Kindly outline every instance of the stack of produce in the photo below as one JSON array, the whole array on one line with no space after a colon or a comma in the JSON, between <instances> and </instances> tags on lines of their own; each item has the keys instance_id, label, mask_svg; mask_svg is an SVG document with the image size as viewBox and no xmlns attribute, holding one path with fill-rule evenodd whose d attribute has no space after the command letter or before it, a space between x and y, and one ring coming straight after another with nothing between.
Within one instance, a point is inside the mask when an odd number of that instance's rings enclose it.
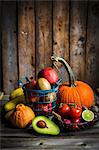
<instances>
[{"instance_id":1,"label":"stack of produce","mask_svg":"<svg viewBox=\"0 0 99 150\"><path fill-rule=\"evenodd\" d=\"M35 115L31 108L27 106L24 105L25 101L25 98L24 93L22 87L18 87L17 89L13 90L10 94L9 101L4 105L5 115L5 119L15 126L16 127L23 128L27 126L32 120L35 116Z\"/></svg>"},{"instance_id":2,"label":"stack of produce","mask_svg":"<svg viewBox=\"0 0 99 150\"><path fill-rule=\"evenodd\" d=\"M58 76L56 72L53 68L49 67L43 69L38 73L38 77L37 81L32 79L32 80L24 85L24 87L26 91L24 92L23 93L23 89L20 87L11 92L10 96L10 100L4 105L5 111L5 119L10 122L11 125L18 128L26 128L32 126L33 130L37 132L37 133L44 134L57 135L59 134L61 129L67 129L63 131L65 131L72 130L70 129L77 130L84 128L93 126L99 119L99 103L95 104L94 97L94 93L90 86L88 84L81 81L75 81L75 79L72 70L66 61L62 58L53 56L52 59L54 61L58 61L62 63L66 69L69 75L69 81L70 82L59 85L58 94L51 92L47 95L43 96L38 96L31 92L38 91L36 90L41 91L51 90L56 84L57 87L58 77ZM53 108L52 104L54 100L57 102L57 108L56 112L52 110L54 109ZM45 112L47 113L43 114L43 115L35 113L35 109ZM33 104L32 110L30 107L26 102L25 97L27 98L28 102ZM47 116L48 112L50 112L52 116ZM24 93L27 94L24 97ZM55 100L56 98L57 96L57 101Z\"/></svg>"},{"instance_id":3,"label":"stack of produce","mask_svg":"<svg viewBox=\"0 0 99 150\"><path fill-rule=\"evenodd\" d=\"M95 110L94 112L92 108L93 108L95 104L94 97L94 93L92 89L87 83L80 81L76 81L73 73L71 68L68 64L63 58L51 56L54 61L58 61L62 63L63 64L65 68L68 73L69 77L69 82L65 82L65 83L60 85L58 92L58 101L57 99L58 106L57 113L59 114L66 125L65 127L70 127L72 124L72 128L77 128L78 130L79 126L78 125L93 121L93 120L98 117L95 114Z\"/></svg>"},{"instance_id":4,"label":"stack of produce","mask_svg":"<svg viewBox=\"0 0 99 150\"><path fill-rule=\"evenodd\" d=\"M56 135L60 133L60 130L58 126L50 119L48 117L39 115L40 116L36 116L35 111L35 107L32 107L32 109L28 106L26 104L25 96L22 87L19 87L11 92L10 95L10 100L4 105L5 113L5 118L13 127L22 128L26 128L32 125L33 129L37 132L41 134L45 134ZM32 80L24 85L26 90L31 92L34 90L43 90L41 91L49 90L47 91L51 90L52 87L55 86L58 80L58 76L56 71L53 68L49 67L48 67L43 69L39 72L37 81L32 79ZM29 95L27 95L28 101L34 104L34 103L39 102L43 102L36 104L36 109L40 109L39 110L47 113L50 111L52 111L52 103L55 99L56 97L56 93L52 92L47 95L43 97L40 97L36 95L33 93ZM44 101L45 103L43 104Z\"/></svg>"},{"instance_id":5,"label":"stack of produce","mask_svg":"<svg viewBox=\"0 0 99 150\"><path fill-rule=\"evenodd\" d=\"M49 67L42 69L38 74L38 79L36 80L32 80L24 85L24 91L26 98L27 104L30 105L31 105L36 113L41 114L45 113L47 114L51 112L56 106L55 107L56 103L55 105L56 97L56 95L58 91L58 90L59 89L55 90L58 86L57 84L58 80L58 75L56 71L54 71L56 70L50 67Z\"/></svg>"},{"instance_id":6,"label":"stack of produce","mask_svg":"<svg viewBox=\"0 0 99 150\"><path fill-rule=\"evenodd\" d=\"M15 108L16 104L21 103L21 102L24 103L25 102L25 98L24 93L22 87L18 87L18 88L12 91L11 92L9 98L9 100L4 106L6 112L11 110Z\"/></svg>"}]
</instances>

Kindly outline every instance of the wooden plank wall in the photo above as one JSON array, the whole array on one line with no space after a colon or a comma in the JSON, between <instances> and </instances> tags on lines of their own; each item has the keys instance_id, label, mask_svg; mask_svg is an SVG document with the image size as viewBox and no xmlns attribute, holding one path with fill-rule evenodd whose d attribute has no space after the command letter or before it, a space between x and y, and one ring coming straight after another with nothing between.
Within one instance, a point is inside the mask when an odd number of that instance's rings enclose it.
<instances>
[{"instance_id":1,"label":"wooden plank wall","mask_svg":"<svg viewBox=\"0 0 99 150\"><path fill-rule=\"evenodd\" d=\"M36 11L36 19L35 17L36 23L36 44L35 42L36 46L36 76L37 74L41 68L43 68L47 66L50 66L51 65L51 61L50 58L52 54L52 2L50 1L41 2L43 1L38 1L35 3Z\"/></svg>"},{"instance_id":2,"label":"wooden plank wall","mask_svg":"<svg viewBox=\"0 0 99 150\"><path fill-rule=\"evenodd\" d=\"M85 77L85 49L86 33L86 25L87 9L87 2L81 1L74 1L71 3L70 16L70 61L71 67L72 67L75 74L78 79L83 79L84 81Z\"/></svg>"},{"instance_id":3,"label":"wooden plank wall","mask_svg":"<svg viewBox=\"0 0 99 150\"><path fill-rule=\"evenodd\" d=\"M64 2L56 0L53 3L53 55L56 55L62 57L69 62L69 1L62 1ZM63 65L62 67L60 63L57 64L60 71L59 74L60 78L62 73L62 77L63 81L67 81L68 80L68 76L66 71L65 70Z\"/></svg>"},{"instance_id":4,"label":"wooden plank wall","mask_svg":"<svg viewBox=\"0 0 99 150\"><path fill-rule=\"evenodd\" d=\"M16 2L3 2L2 9L2 21L1 19L2 23L1 22L2 26L2 62L3 76L2 81L3 79L3 90L7 93L9 93L14 87L15 82L18 80L18 74L17 57L17 38L16 34L17 36L16 25Z\"/></svg>"},{"instance_id":5,"label":"wooden plank wall","mask_svg":"<svg viewBox=\"0 0 99 150\"><path fill-rule=\"evenodd\" d=\"M91 85L91 82L94 86L98 86L99 88L99 1L97 0L91 3L89 1L88 10L88 14L87 29L87 34L86 49L86 80L88 80Z\"/></svg>"},{"instance_id":6,"label":"wooden plank wall","mask_svg":"<svg viewBox=\"0 0 99 150\"><path fill-rule=\"evenodd\" d=\"M18 57L19 73L19 78L21 78L23 76L33 76L35 79L35 20L34 7L34 3L33 1L27 2L27 1L23 3L22 1L18 3Z\"/></svg>"},{"instance_id":7,"label":"wooden plank wall","mask_svg":"<svg viewBox=\"0 0 99 150\"><path fill-rule=\"evenodd\" d=\"M32 76L36 79L38 71L42 68L46 66L52 66L52 62L51 62L50 58L52 54L63 57L68 61L72 68L75 74L77 79L86 81L87 82L94 87L99 87L99 58L98 60L99 54L99 0L91 1L92 0L84 1L76 1L60 0L46 1L37 0L33 1L16 1L12 2L8 1L2 2L0 0L0 88L8 95L12 89L14 89L16 83L18 79L25 75L26 76ZM68 81L68 76L65 71L63 66L59 64L58 66L62 75L63 81Z\"/></svg>"}]
</instances>

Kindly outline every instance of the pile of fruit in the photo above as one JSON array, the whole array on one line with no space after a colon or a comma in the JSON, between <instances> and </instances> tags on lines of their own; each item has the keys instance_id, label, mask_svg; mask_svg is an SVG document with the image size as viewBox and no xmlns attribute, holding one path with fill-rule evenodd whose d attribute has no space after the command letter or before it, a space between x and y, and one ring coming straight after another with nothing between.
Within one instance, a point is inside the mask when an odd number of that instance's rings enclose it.
<instances>
[{"instance_id":1,"label":"pile of fruit","mask_svg":"<svg viewBox=\"0 0 99 150\"><path fill-rule=\"evenodd\" d=\"M52 67L48 67L43 69L38 73L38 77L37 81L31 78L32 79L28 80L24 85L20 79L20 82L18 83L24 87L20 87L16 89L10 93L10 100L4 105L5 113L5 119L15 127L20 128L26 128L30 126L32 124L34 130L42 134L48 134L55 135L59 134L60 130L58 126L45 115L47 115L52 112L53 108L54 108L53 105L54 100L56 103L56 95L58 91L58 89L54 92L55 87L58 87L58 75L55 69L51 68ZM37 111L39 111L40 115L38 116ZM44 112L45 116L43 115L42 114L41 116L42 112ZM39 93L40 91L42 95L39 95L38 91ZM44 91L44 93L46 92L48 94L42 94Z\"/></svg>"},{"instance_id":2,"label":"pile of fruit","mask_svg":"<svg viewBox=\"0 0 99 150\"><path fill-rule=\"evenodd\" d=\"M53 112L58 122L58 124L61 128L61 126L66 130L80 130L86 128L88 128L92 126L96 123L98 122L99 116L99 106L97 105L91 106L93 107L88 108L84 106L80 106L76 104L72 103L73 104L61 104L61 107L58 108L57 113L55 112Z\"/></svg>"},{"instance_id":3,"label":"pile of fruit","mask_svg":"<svg viewBox=\"0 0 99 150\"><path fill-rule=\"evenodd\" d=\"M39 72L37 81L33 80L33 79L24 85L26 92L26 93L22 91L24 90L20 87L10 93L10 100L4 105L5 113L5 119L11 123L14 127L21 128L28 128L31 124L33 128L37 133L44 134L48 134L55 135L59 134L61 129L72 130L78 130L84 128L93 126L98 120L99 118L99 105L97 104L95 105L94 95L93 91L89 85L81 81L75 81L75 79L72 71L70 67L66 61L62 58L58 57L52 57L53 62L54 61L58 61L62 63L66 69L69 75L69 82L64 83L59 85L58 93L57 94L52 92L48 95L42 96L38 96L31 92L32 90L34 91L38 90L43 91L50 90L57 84L58 80L58 75L56 71L53 68L49 67L43 69ZM57 110L56 108L54 112L52 104L54 100L56 101L57 105ZM43 114L45 115L39 114L39 115L36 113L36 109L47 113ZM49 111L52 116L50 118L48 115ZM33 105L32 109L30 106L31 102ZM27 104L25 98L26 98L28 102Z\"/></svg>"},{"instance_id":4,"label":"pile of fruit","mask_svg":"<svg viewBox=\"0 0 99 150\"><path fill-rule=\"evenodd\" d=\"M50 67L47 67L43 69L38 73L38 78L37 80L33 80L33 79L25 84L24 85L23 87L26 99L27 104L32 106L34 111L39 114L44 114L44 113L48 114L48 113L52 112L52 111L56 106L56 97L57 99L56 95L58 91L58 75L55 69L54 69Z\"/></svg>"}]
</instances>

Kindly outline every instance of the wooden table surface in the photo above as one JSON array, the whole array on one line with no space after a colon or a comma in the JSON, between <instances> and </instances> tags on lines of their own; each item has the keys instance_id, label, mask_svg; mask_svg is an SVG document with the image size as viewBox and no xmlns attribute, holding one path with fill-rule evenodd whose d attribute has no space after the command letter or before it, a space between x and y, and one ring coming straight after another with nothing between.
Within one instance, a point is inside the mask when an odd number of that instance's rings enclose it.
<instances>
[{"instance_id":1,"label":"wooden table surface","mask_svg":"<svg viewBox=\"0 0 99 150\"><path fill-rule=\"evenodd\" d=\"M4 149L9 150L13 149L26 150L30 150L30 149L34 150L39 149L37 150L42 150L46 149L50 150L63 150L61 149L70 150L81 150L86 149L95 150L99 150L99 124L95 125L93 128L81 131L73 132L61 133L60 135L56 136L41 135L34 133L34 132L31 127L31 129L15 129L10 127L6 124L1 121L0 133L1 137L0 139L1 143L0 145L2 150ZM0 100L0 107L6 102L7 98L6 99ZM1 112L0 119L2 114ZM1 111L1 107L0 109Z\"/></svg>"}]
</instances>

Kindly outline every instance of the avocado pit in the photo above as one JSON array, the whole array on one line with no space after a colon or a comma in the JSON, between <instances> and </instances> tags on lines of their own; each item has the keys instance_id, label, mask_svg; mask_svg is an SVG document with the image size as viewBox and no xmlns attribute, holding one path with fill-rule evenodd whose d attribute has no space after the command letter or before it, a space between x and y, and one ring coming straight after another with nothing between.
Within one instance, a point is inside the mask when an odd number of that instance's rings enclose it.
<instances>
[{"instance_id":1,"label":"avocado pit","mask_svg":"<svg viewBox=\"0 0 99 150\"><path fill-rule=\"evenodd\" d=\"M41 120L37 122L37 126L40 128L46 128L47 127L45 122L42 120Z\"/></svg>"}]
</instances>

